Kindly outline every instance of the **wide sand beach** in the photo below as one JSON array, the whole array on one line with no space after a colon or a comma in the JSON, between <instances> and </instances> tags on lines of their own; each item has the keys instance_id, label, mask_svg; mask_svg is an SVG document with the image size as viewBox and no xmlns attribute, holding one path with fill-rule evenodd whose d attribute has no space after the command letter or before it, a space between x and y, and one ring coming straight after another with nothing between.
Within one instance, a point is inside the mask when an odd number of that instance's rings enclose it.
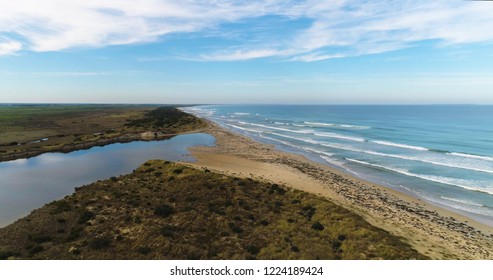
<instances>
[{"instance_id":1,"label":"wide sand beach","mask_svg":"<svg viewBox=\"0 0 493 280\"><path fill-rule=\"evenodd\" d=\"M217 141L215 147L196 147L191 149L192 155L198 160L190 165L240 177L248 177L283 184L289 187L320 195L363 216L370 223L402 237L421 253L435 259L493 259L493 228L473 221L465 216L426 203L419 199L386 187L363 181L333 168L309 160L302 156L279 151L274 146L260 143L242 135L236 134L209 121L209 128L203 132L213 135Z\"/></svg>"}]
</instances>

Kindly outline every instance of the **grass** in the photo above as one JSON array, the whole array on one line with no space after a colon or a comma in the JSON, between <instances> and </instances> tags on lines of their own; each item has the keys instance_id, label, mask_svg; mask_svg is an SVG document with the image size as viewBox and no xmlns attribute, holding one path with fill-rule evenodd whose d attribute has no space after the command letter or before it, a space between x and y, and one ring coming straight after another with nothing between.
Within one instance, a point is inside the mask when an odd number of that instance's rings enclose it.
<instances>
[{"instance_id":1,"label":"grass","mask_svg":"<svg viewBox=\"0 0 493 280\"><path fill-rule=\"evenodd\" d=\"M418 253L398 237L367 223L359 216L318 196L263 182L226 176L205 170L196 170L178 164L154 160L146 163L130 174L113 179L103 180L80 188L72 195L34 211L28 216L9 226L0 230L0 258L20 259L422 259L426 257ZM160 170L158 175L154 170Z\"/></svg>"},{"instance_id":2,"label":"grass","mask_svg":"<svg viewBox=\"0 0 493 280\"><path fill-rule=\"evenodd\" d=\"M44 138L53 138L52 141L58 138L64 138L64 140L73 140L74 135L85 136L92 136L96 133L104 132L121 129L126 124L127 120L131 121L140 118L153 109L153 107L121 106L99 105L34 105L30 106L24 105L16 106L0 106L0 145L6 145L14 142L23 143L27 143Z\"/></svg>"}]
</instances>

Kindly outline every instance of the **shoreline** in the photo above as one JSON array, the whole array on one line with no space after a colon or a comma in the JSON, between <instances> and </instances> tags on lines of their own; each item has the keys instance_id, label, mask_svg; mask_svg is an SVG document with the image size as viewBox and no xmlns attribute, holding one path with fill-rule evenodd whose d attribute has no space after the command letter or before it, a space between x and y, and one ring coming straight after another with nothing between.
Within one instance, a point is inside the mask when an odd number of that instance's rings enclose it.
<instances>
[{"instance_id":1,"label":"shoreline","mask_svg":"<svg viewBox=\"0 0 493 280\"><path fill-rule=\"evenodd\" d=\"M13 153L6 155L0 157L0 163L5 162L13 161L21 159L27 159L48 153L61 153L65 154L77 151L90 149L94 147L103 147L108 145L120 143L121 144L139 141L155 141L166 140L178 135L198 133L203 132L209 128L206 128L196 130L169 134L164 134L159 132L149 131L138 133L126 134L115 137L108 138L76 144L67 144L61 147L52 150L46 151L37 150L33 151L24 151L17 153Z\"/></svg>"},{"instance_id":2,"label":"shoreline","mask_svg":"<svg viewBox=\"0 0 493 280\"><path fill-rule=\"evenodd\" d=\"M213 135L216 139L216 147L196 147L189 150L198 162L184 163L197 168L204 168L230 175L241 177L248 177L276 183L281 183L289 187L320 195L362 216L372 224L404 238L418 251L435 259L493 259L493 227L472 220L468 217L402 192L357 178L349 174L323 164L312 161L301 155L280 151L274 145L264 144L221 127L206 119L210 127L202 132Z\"/></svg>"}]
</instances>

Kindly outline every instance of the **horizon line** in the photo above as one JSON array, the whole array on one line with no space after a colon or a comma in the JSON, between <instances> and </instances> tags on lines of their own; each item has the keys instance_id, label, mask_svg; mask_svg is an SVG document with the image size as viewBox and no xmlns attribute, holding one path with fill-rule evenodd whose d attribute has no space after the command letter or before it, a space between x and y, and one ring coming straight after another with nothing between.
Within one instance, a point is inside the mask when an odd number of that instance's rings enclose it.
<instances>
[{"instance_id":1,"label":"horizon line","mask_svg":"<svg viewBox=\"0 0 493 280\"><path fill-rule=\"evenodd\" d=\"M493 103L486 103L482 104L474 103L129 103L110 103L88 102L0 102L0 106L11 105L137 105L141 106L150 105L184 106L270 106L274 105L283 106L292 106L296 105L305 106L460 106L491 106Z\"/></svg>"}]
</instances>

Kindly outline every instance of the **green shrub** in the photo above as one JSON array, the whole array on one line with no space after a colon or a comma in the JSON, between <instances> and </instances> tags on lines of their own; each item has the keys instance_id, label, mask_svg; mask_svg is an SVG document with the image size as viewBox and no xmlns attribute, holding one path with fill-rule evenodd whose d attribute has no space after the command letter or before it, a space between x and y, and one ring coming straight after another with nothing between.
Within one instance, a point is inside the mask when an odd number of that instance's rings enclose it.
<instances>
[{"instance_id":1,"label":"green shrub","mask_svg":"<svg viewBox=\"0 0 493 280\"><path fill-rule=\"evenodd\" d=\"M44 247L40 245L36 245L38 246L35 246L28 250L28 253L32 255L36 254L44 250Z\"/></svg>"},{"instance_id":2,"label":"green shrub","mask_svg":"<svg viewBox=\"0 0 493 280\"><path fill-rule=\"evenodd\" d=\"M41 234L36 234L32 235L29 235L28 238L32 241L36 243L42 243L47 242L52 240L52 237Z\"/></svg>"},{"instance_id":3,"label":"green shrub","mask_svg":"<svg viewBox=\"0 0 493 280\"><path fill-rule=\"evenodd\" d=\"M6 260L15 255L14 254L12 251L11 251L0 251L0 260Z\"/></svg>"},{"instance_id":4,"label":"green shrub","mask_svg":"<svg viewBox=\"0 0 493 280\"><path fill-rule=\"evenodd\" d=\"M311 228L315 230L321 231L324 230L324 226L319 222L315 222L317 223L312 224Z\"/></svg>"},{"instance_id":5,"label":"green shrub","mask_svg":"<svg viewBox=\"0 0 493 280\"><path fill-rule=\"evenodd\" d=\"M177 227L169 225L163 226L160 230L161 235L165 237L173 237L178 229Z\"/></svg>"},{"instance_id":6,"label":"green shrub","mask_svg":"<svg viewBox=\"0 0 493 280\"><path fill-rule=\"evenodd\" d=\"M70 204L68 204L65 200L62 200L54 202L51 204L55 207L54 208L51 212L53 214L58 214L64 212L70 211L72 208Z\"/></svg>"},{"instance_id":7,"label":"green shrub","mask_svg":"<svg viewBox=\"0 0 493 280\"><path fill-rule=\"evenodd\" d=\"M332 248L334 251L338 251L338 250L342 244L339 240L336 240L332 242Z\"/></svg>"},{"instance_id":8,"label":"green shrub","mask_svg":"<svg viewBox=\"0 0 493 280\"><path fill-rule=\"evenodd\" d=\"M266 226L269 225L269 222L265 220L261 220L263 221L260 221L260 223L262 226Z\"/></svg>"},{"instance_id":9,"label":"green shrub","mask_svg":"<svg viewBox=\"0 0 493 280\"><path fill-rule=\"evenodd\" d=\"M174 213L174 209L173 207L166 204L164 204L159 206L154 210L154 214L155 214L161 217L165 218L173 214Z\"/></svg>"},{"instance_id":10,"label":"green shrub","mask_svg":"<svg viewBox=\"0 0 493 280\"><path fill-rule=\"evenodd\" d=\"M149 254L151 252L151 248L150 248L146 246L140 246L137 250L138 253L145 255Z\"/></svg>"},{"instance_id":11,"label":"green shrub","mask_svg":"<svg viewBox=\"0 0 493 280\"><path fill-rule=\"evenodd\" d=\"M68 242L73 241L79 238L80 237L83 230L83 228L81 227L74 227L76 228L72 228L68 237L67 236L67 240Z\"/></svg>"},{"instance_id":12,"label":"green shrub","mask_svg":"<svg viewBox=\"0 0 493 280\"><path fill-rule=\"evenodd\" d=\"M307 218L309 220L311 220L316 211L316 208L310 205L309 205L302 207L302 211L301 214Z\"/></svg>"},{"instance_id":13,"label":"green shrub","mask_svg":"<svg viewBox=\"0 0 493 280\"><path fill-rule=\"evenodd\" d=\"M83 224L92 219L95 215L93 212L85 210L80 214L78 222L79 224Z\"/></svg>"},{"instance_id":14,"label":"green shrub","mask_svg":"<svg viewBox=\"0 0 493 280\"><path fill-rule=\"evenodd\" d=\"M229 223L228 225L233 233L241 234L243 231L243 229L237 225L233 223Z\"/></svg>"},{"instance_id":15,"label":"green shrub","mask_svg":"<svg viewBox=\"0 0 493 280\"><path fill-rule=\"evenodd\" d=\"M256 246L251 244L246 247L246 251L253 255L257 255L260 251L260 249Z\"/></svg>"},{"instance_id":16,"label":"green shrub","mask_svg":"<svg viewBox=\"0 0 493 280\"><path fill-rule=\"evenodd\" d=\"M271 194L275 192L280 195L284 195L286 192L286 190L281 187L277 184L272 184L270 188L270 189L269 193Z\"/></svg>"},{"instance_id":17,"label":"green shrub","mask_svg":"<svg viewBox=\"0 0 493 280\"><path fill-rule=\"evenodd\" d=\"M107 237L99 237L94 239L89 242L89 247L90 247L95 250L100 250L109 247L111 244L111 240Z\"/></svg>"}]
</instances>

